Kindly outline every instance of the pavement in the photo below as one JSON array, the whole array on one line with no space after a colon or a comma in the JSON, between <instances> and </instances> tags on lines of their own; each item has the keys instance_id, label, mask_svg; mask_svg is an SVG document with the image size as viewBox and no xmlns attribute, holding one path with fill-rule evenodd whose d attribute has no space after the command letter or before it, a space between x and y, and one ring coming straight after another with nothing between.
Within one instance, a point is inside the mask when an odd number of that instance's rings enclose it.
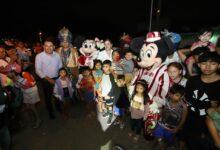
<instances>
[{"instance_id":1,"label":"pavement","mask_svg":"<svg viewBox=\"0 0 220 150\"><path fill-rule=\"evenodd\" d=\"M107 125L107 119L102 117L100 114L96 114L92 117L87 117L85 109L85 105L78 101L75 101L70 110L72 117L67 120L62 117L57 111L56 114L56 119L50 120L45 106L44 99L43 95L40 93L43 93L42 88L39 89L40 96L42 100L37 106L40 116L43 121L39 129L33 129L31 121L24 110L22 119L23 118L25 125L23 128L12 133L12 150L112 150L112 146L116 145L120 145L126 150L157 150L158 146L153 142L146 141L142 135L137 142L128 136L128 134L130 131L129 117L127 115L124 129L120 129L120 126L111 125Z\"/></svg>"},{"instance_id":2,"label":"pavement","mask_svg":"<svg viewBox=\"0 0 220 150\"><path fill-rule=\"evenodd\" d=\"M72 118L65 120L57 111L56 115L56 119L50 120L43 102L41 102L38 107L39 109L40 115L43 121L41 126L37 129L33 129L30 122L26 121L26 126L17 132L12 134L12 150L110 150L109 145L113 145L118 144L122 146L127 150L148 150L155 149L155 146L148 142L147 143L142 136L138 142L136 142L128 137L128 133L130 130L129 122L129 118L127 116L126 125L124 129L120 129L119 126L114 126L113 124L107 127L103 128L99 121L96 116L91 117L87 117L85 113L85 106L79 103L75 103L71 109Z\"/></svg>"}]
</instances>

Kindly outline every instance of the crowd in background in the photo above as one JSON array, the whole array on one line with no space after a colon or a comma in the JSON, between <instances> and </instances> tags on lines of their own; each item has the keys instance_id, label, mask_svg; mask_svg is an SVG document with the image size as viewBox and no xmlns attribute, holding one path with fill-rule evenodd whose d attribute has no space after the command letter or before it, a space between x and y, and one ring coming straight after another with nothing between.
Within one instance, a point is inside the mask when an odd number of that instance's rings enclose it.
<instances>
[{"instance_id":1,"label":"crowd in background","mask_svg":"<svg viewBox=\"0 0 220 150\"><path fill-rule=\"evenodd\" d=\"M79 65L78 59L81 55L80 50L68 41L61 41L60 45L56 48L53 40L46 39L44 43L36 43L32 46L28 45L22 41L9 39L2 42L0 46L0 147L4 150L10 149L11 138L10 131L18 127L22 127L24 123L21 118L22 111L28 112L33 121L33 128L37 130L43 122L39 114L37 104L43 99L39 95L39 87L41 87L47 111L50 119L57 119L54 111L53 102L64 119L70 118L73 105L73 101L77 99L85 104L84 108L88 117L95 117L97 112L102 114L103 117L108 117L107 124L117 125L122 129L126 126L130 126L132 131L127 134L133 140L137 142L144 130L144 126L146 111L146 104L149 99L148 92L148 83L144 80L140 80L135 83L133 92L129 94L129 88L135 75L140 67L137 64L137 57L140 55L135 53L128 47L114 47L112 42L108 38L104 42L104 48L99 53L94 61L93 68ZM163 62L167 67L168 74L172 85L169 89L167 97L167 102L161 110L161 116L152 134L155 140L164 148L164 145L173 146L174 142L178 143L180 150L186 147L190 149L220 149L220 77L219 73L220 65L220 44L210 42L212 35L212 31L205 31L199 36L197 41L188 47L183 49L178 49ZM130 118L130 123L126 122L126 118ZM115 115L117 120L112 120Z\"/></svg>"}]
</instances>

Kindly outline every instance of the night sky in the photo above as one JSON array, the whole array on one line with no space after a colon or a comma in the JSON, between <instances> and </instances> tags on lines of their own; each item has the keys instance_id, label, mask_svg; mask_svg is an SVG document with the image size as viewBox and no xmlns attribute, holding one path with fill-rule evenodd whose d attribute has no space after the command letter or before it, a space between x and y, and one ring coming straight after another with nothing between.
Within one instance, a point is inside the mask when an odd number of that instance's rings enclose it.
<instances>
[{"instance_id":1,"label":"night sky","mask_svg":"<svg viewBox=\"0 0 220 150\"><path fill-rule=\"evenodd\" d=\"M2 5L1 6L1 21L0 36L15 36L19 38L29 39L37 36L37 32L42 31L45 35L56 36L59 30L64 26L69 28L73 34L82 34L86 36L92 36L97 35L105 38L108 37L118 36L125 31L131 34L144 34L148 29L148 24L150 8L150 0L133 0L129 1L127 0L109 1L103 0L97 1L73 0L69 1L65 0L61 0L58 2L53 1L33 0L28 2L20 0L13 2L9 1ZM161 6L158 0L154 0L153 24L151 28L160 30L166 28L174 31L183 32L190 32L197 31L201 28L207 26L217 26L220 22L220 17L219 13L220 5L217 5L217 0L211 0L202 2L198 0L161 0ZM160 16L158 18L155 11L160 8L161 12Z\"/></svg>"}]
</instances>

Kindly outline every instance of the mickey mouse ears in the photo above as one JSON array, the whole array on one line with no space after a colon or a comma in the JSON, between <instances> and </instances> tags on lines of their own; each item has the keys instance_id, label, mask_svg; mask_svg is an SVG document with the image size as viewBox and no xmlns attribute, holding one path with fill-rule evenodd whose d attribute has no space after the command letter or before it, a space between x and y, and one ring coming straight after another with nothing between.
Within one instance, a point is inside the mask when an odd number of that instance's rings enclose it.
<instances>
[{"instance_id":1,"label":"mickey mouse ears","mask_svg":"<svg viewBox=\"0 0 220 150\"><path fill-rule=\"evenodd\" d=\"M134 37L130 44L130 49L135 52L138 53L139 53L140 50L145 42L145 37L136 37L135 39Z\"/></svg>"}]
</instances>

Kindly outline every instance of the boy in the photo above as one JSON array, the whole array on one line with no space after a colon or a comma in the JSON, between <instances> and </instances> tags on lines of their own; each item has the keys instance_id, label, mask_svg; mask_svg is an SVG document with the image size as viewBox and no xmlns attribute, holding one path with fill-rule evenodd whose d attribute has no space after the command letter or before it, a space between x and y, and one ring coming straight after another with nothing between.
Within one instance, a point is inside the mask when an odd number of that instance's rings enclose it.
<instances>
[{"instance_id":1,"label":"boy","mask_svg":"<svg viewBox=\"0 0 220 150\"><path fill-rule=\"evenodd\" d=\"M219 88L220 90L220 76L217 72L217 71L220 66L220 60L219 55L218 55L214 52L206 52L199 56L198 63L199 61L198 65L201 70L202 74L198 76L193 77L189 79L186 85L186 100L188 101L189 105L189 113L184 130L184 138L188 143L189 149L206 149L205 147L207 146L204 141L206 133L207 133L207 128L205 124L206 112L207 108L209 108L210 104L210 100L215 99L219 99L220 95Z\"/></svg>"},{"instance_id":2,"label":"boy","mask_svg":"<svg viewBox=\"0 0 220 150\"><path fill-rule=\"evenodd\" d=\"M162 110L161 119L158 123L156 128L154 132L154 136L160 141L164 139L168 141L169 143L173 142L174 134L178 132L182 127L186 119L187 113L187 107L183 100L184 96L184 90L185 90L183 86L176 84L174 84L170 89L169 93L169 97L166 102L165 105Z\"/></svg>"},{"instance_id":3,"label":"boy","mask_svg":"<svg viewBox=\"0 0 220 150\"><path fill-rule=\"evenodd\" d=\"M126 59L122 60L122 66L125 76L125 81L128 88L130 84L132 79L133 79L134 63L132 59L133 57L133 53L130 51L126 51L125 54L125 58Z\"/></svg>"},{"instance_id":4,"label":"boy","mask_svg":"<svg viewBox=\"0 0 220 150\"><path fill-rule=\"evenodd\" d=\"M130 104L128 96L128 92L125 81L125 76L123 75L118 75L117 78L117 86L118 86L115 96L115 108L114 112L118 117L117 121L115 121L115 125L118 124L120 125L118 126L122 129L124 128L124 124L126 111L128 108Z\"/></svg>"},{"instance_id":5,"label":"boy","mask_svg":"<svg viewBox=\"0 0 220 150\"><path fill-rule=\"evenodd\" d=\"M100 84L100 89L101 93L100 97L102 97L104 105L106 109L106 111L103 115L103 117L109 117L107 121L107 124L110 125L112 123L113 113L114 94L114 93L116 86L116 84L113 76L110 71L111 63L111 61L109 60L105 60L103 63L103 71L102 80Z\"/></svg>"}]
</instances>

